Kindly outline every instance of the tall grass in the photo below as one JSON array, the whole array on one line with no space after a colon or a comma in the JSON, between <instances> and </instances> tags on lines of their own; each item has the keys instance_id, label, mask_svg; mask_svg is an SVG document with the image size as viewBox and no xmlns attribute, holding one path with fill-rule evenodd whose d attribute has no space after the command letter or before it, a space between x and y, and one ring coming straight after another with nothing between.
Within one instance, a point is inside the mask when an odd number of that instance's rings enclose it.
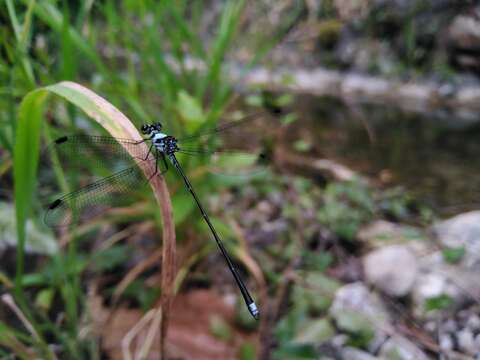
<instances>
[{"instance_id":1,"label":"tall grass","mask_svg":"<svg viewBox=\"0 0 480 360\"><path fill-rule=\"evenodd\" d=\"M28 236L25 225L29 218L38 223L34 193L37 162L40 140L61 134L78 132L80 127L94 133L100 133L99 127L85 121L85 116L73 107L58 102L50 107L45 118L42 105L46 94L35 93L24 98L21 111L17 111L21 99L33 89L63 80L72 80L86 85L102 95L139 123L161 120L178 133L186 129L190 132L198 131L207 125L213 125L228 105L232 96L231 85L223 78L224 59L234 41L244 6L244 1L233 1L225 3L218 17L214 32L208 35L202 27L205 12L203 1L117 1L107 0L103 2L86 1L79 4L46 0L25 0L20 2L4 0L5 6L0 8L1 25L0 88L0 165L5 175L11 173L13 155L16 159L13 167L18 240L15 285L15 300L39 337L30 332L18 331L0 323L0 344L24 358L23 348L14 342L4 340L12 337L22 344L34 344L38 357L55 358L55 354L46 346L45 335L53 336L68 358L95 357L95 345L78 340L77 336L83 300L80 277L88 262L71 241L66 256L55 256L51 259L48 277L43 268L36 273L25 273L25 242ZM39 311L34 303L50 298L59 293L68 320L59 327L51 323L45 312ZM179 221L186 221L194 209L180 191L174 194L175 212ZM259 53L271 45L259 42L258 48L251 51ZM202 64L203 69L190 66L192 59ZM208 187L204 186L198 190L208 191ZM8 190L12 188L7 184L3 190Z\"/></svg>"}]
</instances>

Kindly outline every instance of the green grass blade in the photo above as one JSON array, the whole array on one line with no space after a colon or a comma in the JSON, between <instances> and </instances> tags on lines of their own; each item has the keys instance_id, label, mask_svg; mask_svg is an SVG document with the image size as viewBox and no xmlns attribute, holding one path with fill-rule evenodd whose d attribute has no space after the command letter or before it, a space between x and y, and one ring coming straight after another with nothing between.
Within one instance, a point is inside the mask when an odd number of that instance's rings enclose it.
<instances>
[{"instance_id":1,"label":"green grass blade","mask_svg":"<svg viewBox=\"0 0 480 360\"><path fill-rule=\"evenodd\" d=\"M46 1L41 1L35 5L34 12L39 19L46 24L59 35L62 34L64 26L64 18L62 14L53 4ZM107 68L103 63L99 55L95 50L73 27L69 26L68 29L69 36L74 47L79 50L89 58L96 66L99 71L105 74L109 73Z\"/></svg>"},{"instance_id":2,"label":"green grass blade","mask_svg":"<svg viewBox=\"0 0 480 360\"><path fill-rule=\"evenodd\" d=\"M16 208L17 232L18 239L17 252L17 272L15 281L17 294L21 291L21 281L24 270L24 249L26 237L26 221L30 214L32 207L32 197L35 187L36 172L38 161L42 112L43 112L43 106L47 93L45 90L35 90L27 95L23 100L20 106L14 149L14 163L13 167L14 177L14 192Z\"/></svg>"},{"instance_id":3,"label":"green grass blade","mask_svg":"<svg viewBox=\"0 0 480 360\"><path fill-rule=\"evenodd\" d=\"M35 79L32 67L28 57L26 53L28 33L30 26L31 11L30 9L34 2L35 1L30 0L25 21L25 25L23 31L22 30L16 14L14 6L11 0L5 0L7 5L7 9L15 36L16 42L16 49L24 72L31 87L35 86Z\"/></svg>"},{"instance_id":4,"label":"green grass blade","mask_svg":"<svg viewBox=\"0 0 480 360\"><path fill-rule=\"evenodd\" d=\"M203 95L208 88L213 89L213 98L220 96L219 91L219 83L221 76L221 70L226 51L227 51L237 27L240 16L243 9L244 1L240 1L236 2L230 2L226 5L221 17L218 33L213 45L212 54L209 63L208 73L202 88L201 94Z\"/></svg>"},{"instance_id":5,"label":"green grass blade","mask_svg":"<svg viewBox=\"0 0 480 360\"><path fill-rule=\"evenodd\" d=\"M18 21L15 10L12 0L5 0L7 7L8 14L10 18L11 24L12 22L12 27L14 31L15 37L17 41L20 41L21 37L21 27Z\"/></svg>"}]
</instances>

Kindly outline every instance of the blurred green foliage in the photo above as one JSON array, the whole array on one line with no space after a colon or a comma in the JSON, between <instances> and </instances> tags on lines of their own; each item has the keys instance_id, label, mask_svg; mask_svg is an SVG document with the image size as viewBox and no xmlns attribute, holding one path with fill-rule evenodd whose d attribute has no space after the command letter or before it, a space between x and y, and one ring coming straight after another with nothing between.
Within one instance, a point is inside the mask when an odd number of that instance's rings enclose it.
<instances>
[{"instance_id":1,"label":"blurred green foliage","mask_svg":"<svg viewBox=\"0 0 480 360\"><path fill-rule=\"evenodd\" d=\"M17 148L37 152L38 146L24 146L17 143L42 136L45 144L58 135L86 131L90 134L102 134L98 126L87 120L86 116L72 106L57 102L46 113L46 120L40 129L41 100L33 99L19 116L16 109L20 101L29 91L63 80L75 81L84 84L107 99L124 112L137 124L162 120L174 134L193 133L214 125L229 104L232 96L232 88L223 75L224 59L235 38L238 24L244 5L243 1L226 2L217 16L214 33L207 33L201 28L205 5L203 1L111 1L58 2L53 0L21 1L4 0L5 7L0 7L0 54L0 145L2 174L11 171L14 145L16 141ZM78 338L83 299L80 277L91 262L95 271L107 271L125 260L127 248L116 246L97 254L84 253L71 241L66 254L53 255L48 266L23 275L24 244L18 246L17 276L18 284L17 301L39 335L38 355L43 358L52 358L53 354L43 342L43 335L54 336L69 358L97 358L96 346ZM18 154L16 167L25 173L16 172L15 179L33 183L35 166L26 162L37 157L32 153ZM178 223L185 221L193 210L192 201L181 201L186 197L182 190L173 194ZM43 325L48 319L47 312L54 302L58 312L66 311L66 320L56 327ZM137 298L147 308L157 296L144 295L143 286L132 284L126 294ZM27 197L34 193L32 185L30 190L15 195L20 204L29 204ZM31 121L32 127L24 126L25 132L21 137L17 137L18 121ZM260 54L271 46L271 42L258 41L254 51ZM32 305L25 291L36 293L35 302L44 313ZM32 209L17 208L23 222ZM154 207L147 204L145 208L153 214L157 212ZM199 188L199 192L210 191L207 184ZM16 184L16 189L27 189L29 186ZM195 166L192 160L186 167ZM150 202L147 196L140 201ZM201 177L192 180L199 183ZM195 59L200 65L193 65Z\"/></svg>"},{"instance_id":2,"label":"blurred green foliage","mask_svg":"<svg viewBox=\"0 0 480 360\"><path fill-rule=\"evenodd\" d=\"M464 247L459 247L455 248L447 248L443 250L443 257L448 263L455 264L460 262L464 256L466 251Z\"/></svg>"},{"instance_id":3,"label":"blurred green foliage","mask_svg":"<svg viewBox=\"0 0 480 360\"><path fill-rule=\"evenodd\" d=\"M365 223L372 218L374 211L374 204L371 193L367 186L360 181L353 181L342 183L331 183L326 186L324 193L324 201L323 205L318 212L318 220L330 228L341 238L347 240L353 240L360 225Z\"/></svg>"},{"instance_id":4,"label":"blurred green foliage","mask_svg":"<svg viewBox=\"0 0 480 360\"><path fill-rule=\"evenodd\" d=\"M426 311L444 310L447 309L454 304L454 301L449 295L444 294L437 296L428 298L425 302L424 306Z\"/></svg>"}]
</instances>

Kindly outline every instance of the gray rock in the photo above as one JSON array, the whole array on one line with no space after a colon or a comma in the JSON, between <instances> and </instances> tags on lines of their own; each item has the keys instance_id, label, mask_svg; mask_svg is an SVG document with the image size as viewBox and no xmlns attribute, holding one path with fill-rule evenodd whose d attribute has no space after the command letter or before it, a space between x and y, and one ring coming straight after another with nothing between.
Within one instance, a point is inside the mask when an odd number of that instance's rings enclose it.
<instances>
[{"instance_id":1,"label":"gray rock","mask_svg":"<svg viewBox=\"0 0 480 360\"><path fill-rule=\"evenodd\" d=\"M356 1L348 0L334 0L334 5L341 19L345 21L352 21L364 18L368 13L371 4L370 0L354 0Z\"/></svg>"},{"instance_id":2,"label":"gray rock","mask_svg":"<svg viewBox=\"0 0 480 360\"><path fill-rule=\"evenodd\" d=\"M464 105L474 107L474 108L479 106L480 96L480 90L478 87L474 86L466 86L459 90L457 94L456 95L456 101Z\"/></svg>"},{"instance_id":3,"label":"gray rock","mask_svg":"<svg viewBox=\"0 0 480 360\"><path fill-rule=\"evenodd\" d=\"M476 336L474 340L474 345L476 349L480 356L480 334L479 334L477 335Z\"/></svg>"},{"instance_id":4,"label":"gray rock","mask_svg":"<svg viewBox=\"0 0 480 360\"><path fill-rule=\"evenodd\" d=\"M409 293L415 281L417 275L418 269L417 261L414 255L406 246L400 245L393 245L378 249L366 255L363 261L365 274L367 281L380 289L387 294L394 296L404 296Z\"/></svg>"},{"instance_id":5,"label":"gray rock","mask_svg":"<svg viewBox=\"0 0 480 360\"><path fill-rule=\"evenodd\" d=\"M455 47L460 48L472 50L480 50L480 20L479 20L472 16L458 15L454 20L450 26L448 30L449 40Z\"/></svg>"},{"instance_id":6,"label":"gray rock","mask_svg":"<svg viewBox=\"0 0 480 360\"><path fill-rule=\"evenodd\" d=\"M476 270L480 270L480 211L473 211L458 215L454 217L434 225L432 229L438 240L443 246L450 248L456 248L465 247L465 254L461 261L461 265L467 269Z\"/></svg>"},{"instance_id":7,"label":"gray rock","mask_svg":"<svg viewBox=\"0 0 480 360\"><path fill-rule=\"evenodd\" d=\"M480 350L476 346L473 333L468 329L464 328L466 329L463 329L457 333L457 338L459 349L464 352L470 355L474 355L478 353Z\"/></svg>"},{"instance_id":8,"label":"gray rock","mask_svg":"<svg viewBox=\"0 0 480 360\"><path fill-rule=\"evenodd\" d=\"M390 84L389 82L383 79L377 78L371 78L367 80L365 77L357 74L351 74L346 77L341 88L341 92L346 96L355 96L353 95L373 97L377 96L381 97L387 92L391 91Z\"/></svg>"},{"instance_id":9,"label":"gray rock","mask_svg":"<svg viewBox=\"0 0 480 360\"><path fill-rule=\"evenodd\" d=\"M335 321L338 328L351 333L371 333L373 337L369 344L369 350L375 350L386 338L386 334L393 330L390 317L381 300L378 295L372 292L361 282L345 285L336 291L334 300L329 310L330 315Z\"/></svg>"},{"instance_id":10,"label":"gray rock","mask_svg":"<svg viewBox=\"0 0 480 360\"><path fill-rule=\"evenodd\" d=\"M445 351L449 351L453 350L454 344L451 335L445 334L441 334L439 337L439 345L441 350Z\"/></svg>"},{"instance_id":11,"label":"gray rock","mask_svg":"<svg viewBox=\"0 0 480 360\"><path fill-rule=\"evenodd\" d=\"M379 357L382 359L413 360L429 360L428 356L419 348L412 342L405 338L397 335L395 335L388 339L382 346L379 353Z\"/></svg>"},{"instance_id":12,"label":"gray rock","mask_svg":"<svg viewBox=\"0 0 480 360\"><path fill-rule=\"evenodd\" d=\"M456 321L452 319L447 319L442 325L442 329L447 332L451 333L455 333L458 329L458 325Z\"/></svg>"},{"instance_id":13,"label":"gray rock","mask_svg":"<svg viewBox=\"0 0 480 360\"><path fill-rule=\"evenodd\" d=\"M333 327L328 319L314 319L306 322L302 327L297 335L294 340L296 343L303 344L319 344L323 343L331 338L335 335L335 331Z\"/></svg>"},{"instance_id":14,"label":"gray rock","mask_svg":"<svg viewBox=\"0 0 480 360\"><path fill-rule=\"evenodd\" d=\"M341 358L345 360L375 360L378 358L370 354L364 351L359 350L355 348L349 347L347 347L341 350Z\"/></svg>"},{"instance_id":15,"label":"gray rock","mask_svg":"<svg viewBox=\"0 0 480 360\"><path fill-rule=\"evenodd\" d=\"M479 316L476 314L471 314L468 319L467 322L467 327L472 331L476 331L480 330L480 316Z\"/></svg>"},{"instance_id":16,"label":"gray rock","mask_svg":"<svg viewBox=\"0 0 480 360\"><path fill-rule=\"evenodd\" d=\"M467 295L455 282L450 279L448 274L443 271L437 271L434 268L432 272L422 272L417 278L411 292L414 306L413 311L414 315L419 318L430 317L435 317L437 312L426 312L425 304L429 299L439 297L445 295L452 299L455 304L460 304L466 299Z\"/></svg>"},{"instance_id":17,"label":"gray rock","mask_svg":"<svg viewBox=\"0 0 480 360\"><path fill-rule=\"evenodd\" d=\"M25 246L25 251L30 254L42 254L51 255L57 253L59 249L58 243L51 231L47 231L43 228L29 219L26 224L26 230L27 236ZM13 247L17 246L17 242L15 209L12 204L0 201L0 253L8 247Z\"/></svg>"},{"instance_id":18,"label":"gray rock","mask_svg":"<svg viewBox=\"0 0 480 360\"><path fill-rule=\"evenodd\" d=\"M410 226L400 225L390 222L382 220L377 220L361 228L357 235L358 239L371 247L377 247L395 244L409 244L410 247L414 243L416 243L420 253L426 252L426 236L418 229ZM413 251L417 252L417 248Z\"/></svg>"},{"instance_id":19,"label":"gray rock","mask_svg":"<svg viewBox=\"0 0 480 360\"><path fill-rule=\"evenodd\" d=\"M338 334L330 341L332 345L338 348L343 347L346 343L348 340L348 336L345 334Z\"/></svg>"},{"instance_id":20,"label":"gray rock","mask_svg":"<svg viewBox=\"0 0 480 360\"><path fill-rule=\"evenodd\" d=\"M424 329L429 332L433 333L437 331L438 326L438 322L436 321L427 321L424 325Z\"/></svg>"}]
</instances>

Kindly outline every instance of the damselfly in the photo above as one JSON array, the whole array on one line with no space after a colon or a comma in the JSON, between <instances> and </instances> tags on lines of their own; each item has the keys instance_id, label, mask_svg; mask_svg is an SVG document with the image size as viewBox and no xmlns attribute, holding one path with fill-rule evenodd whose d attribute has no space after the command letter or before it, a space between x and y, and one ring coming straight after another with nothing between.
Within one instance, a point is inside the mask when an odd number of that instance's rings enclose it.
<instances>
[{"instance_id":1,"label":"damselfly","mask_svg":"<svg viewBox=\"0 0 480 360\"><path fill-rule=\"evenodd\" d=\"M141 131L145 138L139 141L102 136L77 135L60 137L43 153L51 159L57 168L62 168L62 165L74 166L81 173L89 162L97 160L100 171L108 171L107 168L116 167L120 169L114 173L84 185L77 189L57 198L49 200L44 217L45 223L52 227L67 227L80 220L97 214L102 211L104 205L111 206L121 202L123 193L137 190L142 183L146 183L152 177L163 174L169 169L169 163L177 170L211 232L241 292L249 311L254 318L258 319L259 311L253 299L241 278L229 254L192 186L176 155L183 154L187 156L206 155L214 155L223 152L216 148L208 141L207 147L195 148L190 147L201 140L211 139L212 135L233 129L255 118L255 116L249 116L240 121L228 123L198 135L179 138L163 133L161 123L146 124L141 127ZM234 155L242 154L237 150L223 150ZM265 158L264 154L259 154L257 158ZM252 159L251 154L245 154ZM144 169L143 173L140 167Z\"/></svg>"}]
</instances>

